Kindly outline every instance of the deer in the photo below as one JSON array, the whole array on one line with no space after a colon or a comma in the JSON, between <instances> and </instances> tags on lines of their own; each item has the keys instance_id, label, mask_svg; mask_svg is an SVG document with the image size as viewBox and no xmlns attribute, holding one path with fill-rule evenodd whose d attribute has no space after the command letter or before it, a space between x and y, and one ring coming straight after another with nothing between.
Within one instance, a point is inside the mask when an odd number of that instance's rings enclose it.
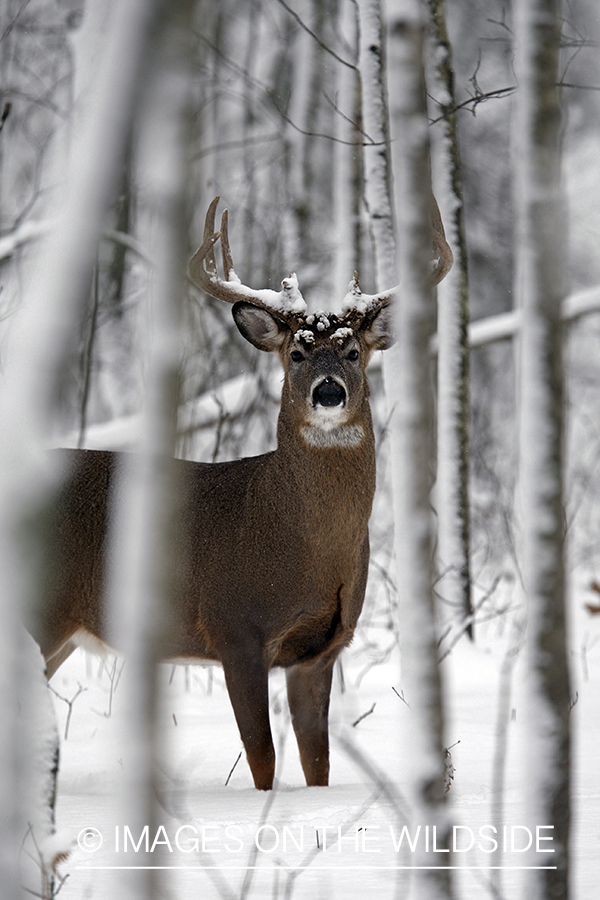
<instances>
[{"instance_id":1,"label":"deer","mask_svg":"<svg viewBox=\"0 0 600 900\"><path fill-rule=\"evenodd\" d=\"M207 207L203 243L190 260L188 273L195 284L213 297L232 305L233 319L241 336L258 350L278 355L284 373L276 449L258 456L213 463L174 460L181 491L176 536L178 578L176 594L169 604L171 623L165 634L162 658L220 664L256 789L270 790L274 783L275 755L269 716L268 671L283 666L291 717L307 786L326 786L330 779L328 719L334 662L351 641L365 598L370 551L368 526L375 490L375 444L366 371L371 355L392 342L392 304L398 288L371 295L361 293L356 272L342 314L308 312L294 273L282 281L282 291L255 290L243 284L235 274L229 242L227 209L223 212L219 232L214 228L218 197ZM52 565L44 603L33 631L44 655L48 680L76 647L107 648L109 637L104 602L106 559L114 489L125 454L107 451L63 450L67 473L55 509L51 547ZM451 267L452 257L436 204L432 213L433 258L431 279L436 285ZM220 239L224 277L220 277L213 250Z\"/></svg>"}]
</instances>

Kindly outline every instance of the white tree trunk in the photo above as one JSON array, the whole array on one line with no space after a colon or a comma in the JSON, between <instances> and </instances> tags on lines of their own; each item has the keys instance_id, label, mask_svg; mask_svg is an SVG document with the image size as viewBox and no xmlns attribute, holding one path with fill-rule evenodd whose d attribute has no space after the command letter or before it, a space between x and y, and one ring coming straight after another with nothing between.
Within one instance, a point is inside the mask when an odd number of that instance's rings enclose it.
<instances>
[{"instance_id":1,"label":"white tree trunk","mask_svg":"<svg viewBox=\"0 0 600 900\"><path fill-rule=\"evenodd\" d=\"M359 61L362 95L363 130L373 143L366 142L363 149L364 159L365 197L368 213L376 267L376 291L386 290L396 283L396 238L395 234L389 139L389 113L386 80L385 45L381 0L359 0L359 24L360 30Z\"/></svg>"},{"instance_id":2,"label":"white tree trunk","mask_svg":"<svg viewBox=\"0 0 600 900\"><path fill-rule=\"evenodd\" d=\"M436 503L438 518L438 561L441 579L437 587L444 599L460 610L461 618L469 620L471 612L469 549L470 539L469 492L469 359L467 335L469 303L461 176L455 113L450 112L438 127L441 131L438 173L440 189L437 199L440 203L448 240L454 252L454 266L439 288L438 319L438 439L436 493ZM447 32L444 0L429 0L434 29L434 50L435 68L433 93L441 107L450 110L455 106L452 52Z\"/></svg>"},{"instance_id":3,"label":"white tree trunk","mask_svg":"<svg viewBox=\"0 0 600 900\"><path fill-rule=\"evenodd\" d=\"M356 156L360 151L358 145L363 140L353 120L356 108L357 82L357 71L354 67L339 64L336 102L339 112L335 119L335 132L337 140L334 146L335 161L334 172L334 229L335 233L333 295L336 300L344 297L353 272L360 265L356 255L357 243L355 239L358 222L357 194L355 173L356 169ZM338 27L344 38L344 53L350 63L355 64L356 54L347 52L355 47L357 40L357 20L355 4L349 0L342 0L339 16Z\"/></svg>"},{"instance_id":4,"label":"white tree trunk","mask_svg":"<svg viewBox=\"0 0 600 900\"><path fill-rule=\"evenodd\" d=\"M118 176L130 127L146 80L142 71L152 57L151 41L156 39L157 13L166 5L158 0L120 0L112 6L111 24L103 49L101 66L86 106L84 123L75 130L63 199L51 212L59 214L40 254L26 290L24 305L11 330L0 402L0 567L2 574L0 609L2 644L0 655L0 695L4 706L0 734L0 874L4 898L20 896L17 848L23 837L17 826L25 798L17 789L19 785L17 756L30 752L15 741L17 682L26 683L18 668L29 664L27 655L19 653L18 619L37 603L43 572L33 563L42 556L36 524L45 517L45 504L49 502L48 475L41 456L56 409L63 368L88 290L98 239Z\"/></svg>"},{"instance_id":5,"label":"white tree trunk","mask_svg":"<svg viewBox=\"0 0 600 900\"><path fill-rule=\"evenodd\" d=\"M561 184L561 121L558 96L561 7L559 0L519 0L516 6L516 30L519 87L517 130L518 199L519 211L517 292L522 312L520 347L520 452L519 495L522 518L522 570L527 597L526 774L527 811L531 824L553 826L553 854L532 852L529 865L549 867L529 872L523 896L531 900L567 897L570 805L569 678L565 634L564 519L562 476L563 412L561 345L561 303L565 295L565 207Z\"/></svg>"},{"instance_id":6,"label":"white tree trunk","mask_svg":"<svg viewBox=\"0 0 600 900\"><path fill-rule=\"evenodd\" d=\"M433 526L430 504L433 415L430 343L435 321L435 302L429 274L431 252L429 143L423 68L423 25L419 0L402 0L389 5L389 65L390 111L396 213L398 225L398 261L402 292L396 311L398 343L386 356L386 384L395 388L387 399L393 406L391 421L391 447L399 592L398 610L402 665L402 681L413 718L412 740L407 772L414 822L435 825L437 848L449 848L449 827L443 783L443 703L434 618L433 589ZM452 897L451 871L426 868L430 861L425 853L413 863L426 867L414 873L416 897L422 900ZM448 861L448 855L442 854L437 858Z\"/></svg>"},{"instance_id":7,"label":"white tree trunk","mask_svg":"<svg viewBox=\"0 0 600 900\"><path fill-rule=\"evenodd\" d=\"M157 801L160 736L156 726L161 697L158 670L160 647L168 627L166 612L176 589L176 556L172 542L178 506L178 491L173 462L181 355L180 324L186 265L186 200L192 80L190 70L195 0L170 0L153 33L154 67L146 88L142 110L138 151L140 181L146 204L141 216L154 263L147 308L146 350L150 354L140 450L124 468L122 489L112 533L111 597L116 645L126 652L127 677L122 684L122 738L126 759L125 786L121 802L121 818L140 835L146 825L155 834L160 824L162 809ZM114 893L136 900L150 900L163 895L162 873L151 868L145 870L115 871ZM144 863L150 867L162 864L155 851Z\"/></svg>"}]
</instances>

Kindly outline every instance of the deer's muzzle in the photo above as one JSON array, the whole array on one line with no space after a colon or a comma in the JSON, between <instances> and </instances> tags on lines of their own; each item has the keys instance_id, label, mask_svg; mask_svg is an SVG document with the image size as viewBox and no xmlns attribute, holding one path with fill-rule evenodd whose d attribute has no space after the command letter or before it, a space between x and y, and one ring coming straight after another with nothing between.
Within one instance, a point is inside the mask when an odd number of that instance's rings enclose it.
<instances>
[{"instance_id":1,"label":"deer's muzzle","mask_svg":"<svg viewBox=\"0 0 600 900\"><path fill-rule=\"evenodd\" d=\"M344 406L346 401L346 393L345 388L331 377L327 377L314 387L312 398L313 400L313 406L332 407Z\"/></svg>"}]
</instances>

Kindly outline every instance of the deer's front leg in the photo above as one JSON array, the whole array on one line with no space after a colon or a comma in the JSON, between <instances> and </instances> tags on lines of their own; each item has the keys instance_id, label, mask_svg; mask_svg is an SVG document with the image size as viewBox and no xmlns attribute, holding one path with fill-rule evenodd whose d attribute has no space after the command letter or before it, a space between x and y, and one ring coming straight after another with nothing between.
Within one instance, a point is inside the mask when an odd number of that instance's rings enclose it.
<instances>
[{"instance_id":1,"label":"deer's front leg","mask_svg":"<svg viewBox=\"0 0 600 900\"><path fill-rule=\"evenodd\" d=\"M222 659L227 688L256 788L269 791L273 785L275 766L275 754L269 718L268 683L268 670L264 663L260 647L238 648L236 652L226 656Z\"/></svg>"},{"instance_id":2,"label":"deer's front leg","mask_svg":"<svg viewBox=\"0 0 600 900\"><path fill-rule=\"evenodd\" d=\"M286 670L287 692L292 721L299 749L302 766L308 786L327 786L329 778L329 751L328 716L334 659L321 658L311 663L300 664Z\"/></svg>"}]
</instances>

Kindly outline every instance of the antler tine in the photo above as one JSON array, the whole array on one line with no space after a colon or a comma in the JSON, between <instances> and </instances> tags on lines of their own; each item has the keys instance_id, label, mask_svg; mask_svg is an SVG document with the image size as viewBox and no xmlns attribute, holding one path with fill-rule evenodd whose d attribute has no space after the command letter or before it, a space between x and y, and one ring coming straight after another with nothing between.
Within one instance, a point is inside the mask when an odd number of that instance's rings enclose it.
<instances>
[{"instance_id":1,"label":"antler tine","mask_svg":"<svg viewBox=\"0 0 600 900\"><path fill-rule=\"evenodd\" d=\"M228 232L228 210L226 209L222 212L221 227L221 243L223 266L225 279L229 281L230 273L233 269L233 262L230 248Z\"/></svg>"},{"instance_id":2,"label":"antler tine","mask_svg":"<svg viewBox=\"0 0 600 900\"><path fill-rule=\"evenodd\" d=\"M210 295L216 298L232 304L243 297L242 293L236 289L236 284L228 284L227 280L232 269L232 261L227 232L227 210L223 214L220 232L214 232L215 215L220 198L218 194L211 202L206 213L203 240L203 244L192 257L188 266L189 274L194 283ZM221 237L225 282L219 276L214 253L214 245Z\"/></svg>"},{"instance_id":3,"label":"antler tine","mask_svg":"<svg viewBox=\"0 0 600 900\"><path fill-rule=\"evenodd\" d=\"M209 274L204 267L204 262L208 255L212 253L214 265L214 253L212 249L214 245L220 236L220 232L215 234L209 234L201 246L194 254L190 260L188 266L188 272L191 279L196 285L211 295L218 296L215 292L218 288L219 280L216 271L216 264L214 273Z\"/></svg>"},{"instance_id":4,"label":"antler tine","mask_svg":"<svg viewBox=\"0 0 600 900\"><path fill-rule=\"evenodd\" d=\"M438 261L432 273L432 285L434 286L440 283L445 277L453 265L454 259L452 251L445 239L445 235L434 234L434 242L436 250L439 254Z\"/></svg>"},{"instance_id":5,"label":"antler tine","mask_svg":"<svg viewBox=\"0 0 600 900\"><path fill-rule=\"evenodd\" d=\"M210 203L206 214L203 238L203 246L209 238L215 234L215 226L214 228L216 210L221 196L217 195ZM210 245L206 255L206 268L210 275L218 277L218 272L215 259L213 246L216 240Z\"/></svg>"},{"instance_id":6,"label":"antler tine","mask_svg":"<svg viewBox=\"0 0 600 900\"><path fill-rule=\"evenodd\" d=\"M452 266L454 260L452 251L446 240L444 228L439 207L435 198L432 193L431 197L430 214L433 233L433 240L435 247L436 253L439 254L438 261L432 273L432 283L434 286L441 282Z\"/></svg>"}]
</instances>

